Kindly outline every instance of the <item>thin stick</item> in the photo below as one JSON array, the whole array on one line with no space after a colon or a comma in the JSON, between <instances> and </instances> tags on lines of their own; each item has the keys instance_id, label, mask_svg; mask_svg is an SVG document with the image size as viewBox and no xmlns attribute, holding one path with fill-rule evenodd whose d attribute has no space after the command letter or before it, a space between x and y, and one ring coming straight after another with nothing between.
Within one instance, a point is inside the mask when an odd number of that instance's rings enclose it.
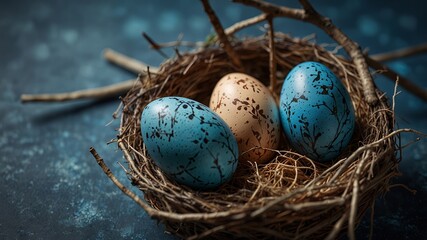
<instances>
[{"instance_id":1,"label":"thin stick","mask_svg":"<svg viewBox=\"0 0 427 240\"><path fill-rule=\"evenodd\" d=\"M351 201L350 209L350 213L348 221L348 233L349 239L354 240L355 240L355 230L357 209L359 200L359 187L360 189L359 181L359 177L361 173L362 169L367 158L368 157L364 157L358 165L355 174L353 182L352 196ZM368 150L364 153L368 154L366 155L371 154L371 150Z\"/></svg>"},{"instance_id":2,"label":"thin stick","mask_svg":"<svg viewBox=\"0 0 427 240\"><path fill-rule=\"evenodd\" d=\"M147 35L145 35L147 34L143 35L149 42L152 48L156 49L174 47L187 47L198 48L203 47L207 44L204 42L199 42L183 41L179 40L175 41L160 43L156 42L151 38ZM260 14L260 15L238 22L229 27L224 30L225 34L229 36L234 34L239 31L245 28L266 20L267 16L267 14ZM214 38L213 42L214 41L218 40L218 36L216 34Z\"/></svg>"},{"instance_id":3,"label":"thin stick","mask_svg":"<svg viewBox=\"0 0 427 240\"><path fill-rule=\"evenodd\" d=\"M269 50L270 48L269 57L269 61L270 79L270 85L269 87L272 93L274 92L277 83L276 74L276 64L275 51L274 34L273 17L270 16L266 19L268 20L269 28L268 32L269 40Z\"/></svg>"},{"instance_id":4,"label":"thin stick","mask_svg":"<svg viewBox=\"0 0 427 240\"><path fill-rule=\"evenodd\" d=\"M279 6L259 0L233 0L233 1L257 8L261 10L265 13L271 14L274 16L282 16L299 20L310 23L320 28L344 48L352 59L364 87L363 88L365 99L368 103L374 105L379 101L375 91L374 83L364 56L358 44L352 40L333 24L331 20L319 14L307 0L299 0L304 9L296 9Z\"/></svg>"},{"instance_id":5,"label":"thin stick","mask_svg":"<svg viewBox=\"0 0 427 240\"><path fill-rule=\"evenodd\" d=\"M165 58L167 59L168 57L161 49L162 47L158 44L150 37L144 32L143 31L142 35L147 41L151 46L154 49L161 55Z\"/></svg>"},{"instance_id":6,"label":"thin stick","mask_svg":"<svg viewBox=\"0 0 427 240\"><path fill-rule=\"evenodd\" d=\"M381 75L382 74L395 82L398 78L399 80L399 85L409 91L416 96L425 101L427 101L427 91L422 88L421 88L410 81L406 78L402 76L401 76L391 69L383 64L375 60L368 56L365 56L366 62L367 60L368 65L376 70L381 71Z\"/></svg>"},{"instance_id":7,"label":"thin stick","mask_svg":"<svg viewBox=\"0 0 427 240\"><path fill-rule=\"evenodd\" d=\"M423 43L421 44L404 48L395 50L388 52L371 55L370 57L375 60L379 62L381 62L393 60L406 57L423 53L427 52L427 43Z\"/></svg>"},{"instance_id":8,"label":"thin stick","mask_svg":"<svg viewBox=\"0 0 427 240\"><path fill-rule=\"evenodd\" d=\"M231 44L228 39L227 35L225 34L224 29L215 13L211 7L208 0L201 0L203 4L204 9L210 20L212 25L214 28L221 43L222 43L223 47L230 59L233 65L240 71L245 72L242 64L240 60L237 56Z\"/></svg>"},{"instance_id":9,"label":"thin stick","mask_svg":"<svg viewBox=\"0 0 427 240\"><path fill-rule=\"evenodd\" d=\"M93 147L90 147L89 151L93 156L101 168L108 177L122 192L133 200L145 210L149 213L154 210L145 203L134 193L125 187L114 175L105 163L104 161Z\"/></svg>"},{"instance_id":10,"label":"thin stick","mask_svg":"<svg viewBox=\"0 0 427 240\"><path fill-rule=\"evenodd\" d=\"M335 173L329 180L330 183L333 183L342 173L358 156L367 150L377 147L384 143L385 140L390 138L403 132L408 132L415 133L422 136L427 136L427 135L412 129L406 128L402 129L399 129L394 131L380 139L360 147L353 152L350 156L344 159L339 161L339 162L343 161L343 163Z\"/></svg>"},{"instance_id":11,"label":"thin stick","mask_svg":"<svg viewBox=\"0 0 427 240\"><path fill-rule=\"evenodd\" d=\"M60 102L81 99L103 99L110 98L114 96L118 96L127 93L135 84L135 79L131 79L126 81L111 85L103 87L91 89L75 91L71 92L52 94L25 94L21 95L21 102L25 103L30 102Z\"/></svg>"},{"instance_id":12,"label":"thin stick","mask_svg":"<svg viewBox=\"0 0 427 240\"><path fill-rule=\"evenodd\" d=\"M138 60L129 57L125 55L108 48L103 51L104 58L108 61L117 65L129 71L133 72L137 74L144 72L147 68L148 65ZM150 67L151 72L156 72L159 70L155 67Z\"/></svg>"},{"instance_id":13,"label":"thin stick","mask_svg":"<svg viewBox=\"0 0 427 240\"><path fill-rule=\"evenodd\" d=\"M333 229L332 230L325 239L328 240L338 239L337 238L337 236L344 222L347 218L348 216L348 212L345 212L341 217L334 225Z\"/></svg>"},{"instance_id":14,"label":"thin stick","mask_svg":"<svg viewBox=\"0 0 427 240\"><path fill-rule=\"evenodd\" d=\"M232 35L240 30L266 20L268 15L264 13L257 16L241 21L234 24L226 29L225 28L225 33L228 35Z\"/></svg>"}]
</instances>

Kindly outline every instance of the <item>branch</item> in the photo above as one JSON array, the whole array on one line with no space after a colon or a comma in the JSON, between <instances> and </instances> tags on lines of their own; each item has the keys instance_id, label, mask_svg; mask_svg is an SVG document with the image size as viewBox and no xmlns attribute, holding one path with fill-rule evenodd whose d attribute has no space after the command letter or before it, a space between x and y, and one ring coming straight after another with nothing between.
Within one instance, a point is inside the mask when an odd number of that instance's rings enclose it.
<instances>
[{"instance_id":1,"label":"branch","mask_svg":"<svg viewBox=\"0 0 427 240\"><path fill-rule=\"evenodd\" d=\"M307 22L319 27L327 34L344 48L351 58L357 69L360 78L364 87L364 92L365 100L370 104L377 104L378 98L375 92L375 86L372 77L369 72L368 66L361 50L357 43L353 41L338 28L333 24L331 20L319 14L307 0L299 0L304 9L296 9L274 5L260 0L233 0L233 1L257 8L267 14L271 14L273 16L279 16L291 18Z\"/></svg>"},{"instance_id":2,"label":"branch","mask_svg":"<svg viewBox=\"0 0 427 240\"><path fill-rule=\"evenodd\" d=\"M232 63L239 71L244 72L245 72L242 64L240 60L234 51L234 50L226 35L222 26L218 18L208 2L208 0L201 0L205 11L209 18L211 23L215 30L219 39L222 44L222 46L226 52L230 59Z\"/></svg>"},{"instance_id":3,"label":"branch","mask_svg":"<svg viewBox=\"0 0 427 240\"><path fill-rule=\"evenodd\" d=\"M167 59L169 57L161 50L161 46L158 44L150 37L144 32L143 31L142 35L147 41L151 46L151 48L155 49L160 55Z\"/></svg>"},{"instance_id":4,"label":"branch","mask_svg":"<svg viewBox=\"0 0 427 240\"><path fill-rule=\"evenodd\" d=\"M245 28L256 24L265 20L266 20L268 15L263 13L259 15L236 23L224 30L227 35L231 35L235 33L240 30Z\"/></svg>"},{"instance_id":5,"label":"branch","mask_svg":"<svg viewBox=\"0 0 427 240\"><path fill-rule=\"evenodd\" d=\"M401 86L416 96L425 101L427 101L427 91L420 87L419 87L410 81L406 78L401 76L397 73L388 67L369 56L365 56L365 58L369 66L378 71L381 71L381 74L385 76L394 81L396 81L396 79L399 79L399 85Z\"/></svg>"},{"instance_id":6,"label":"branch","mask_svg":"<svg viewBox=\"0 0 427 240\"><path fill-rule=\"evenodd\" d=\"M146 68L149 67L151 72L156 72L159 70L155 67L153 67L146 64L138 60L134 59L115 51L111 49L108 48L103 51L104 57L107 61L111 62L129 71L133 72L137 74L144 72L148 69Z\"/></svg>"},{"instance_id":7,"label":"branch","mask_svg":"<svg viewBox=\"0 0 427 240\"><path fill-rule=\"evenodd\" d=\"M423 44L418 45L400 49L391 51L389 52L371 55L370 57L374 60L381 62L393 60L400 58L406 57L427 52L427 43L423 43Z\"/></svg>"},{"instance_id":8,"label":"branch","mask_svg":"<svg viewBox=\"0 0 427 240\"><path fill-rule=\"evenodd\" d=\"M104 161L93 147L90 147L89 151L93 156L98 164L102 169L103 171L107 176L122 192L133 200L145 210L149 213L149 214L155 211L151 208L144 202L138 196L123 185L114 175L105 163Z\"/></svg>"},{"instance_id":9,"label":"branch","mask_svg":"<svg viewBox=\"0 0 427 240\"><path fill-rule=\"evenodd\" d=\"M135 79L131 79L126 81L102 87L90 89L80 90L69 92L60 93L52 94L25 94L21 95L21 102L25 103L30 102L59 102L75 100L82 99L104 99L122 95L128 92L135 84ZM158 68L150 66L138 60L129 57L125 55L108 48L104 50L104 55L105 59L125 69L138 74L147 72L152 73L156 73L159 71Z\"/></svg>"},{"instance_id":10,"label":"branch","mask_svg":"<svg viewBox=\"0 0 427 240\"><path fill-rule=\"evenodd\" d=\"M120 83L118 83L103 87L91 89L74 91L72 92L52 94L25 94L21 95L21 102L25 103L28 102L60 102L81 99L103 99L110 98L114 96L118 96L127 93L135 84L135 79L131 79Z\"/></svg>"}]
</instances>

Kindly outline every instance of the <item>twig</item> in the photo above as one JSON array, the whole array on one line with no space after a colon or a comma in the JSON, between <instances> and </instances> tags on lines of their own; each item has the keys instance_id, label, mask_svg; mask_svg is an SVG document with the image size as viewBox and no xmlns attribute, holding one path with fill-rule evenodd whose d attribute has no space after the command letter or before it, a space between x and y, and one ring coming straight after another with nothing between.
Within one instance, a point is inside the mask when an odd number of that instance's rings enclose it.
<instances>
[{"instance_id":1,"label":"twig","mask_svg":"<svg viewBox=\"0 0 427 240\"><path fill-rule=\"evenodd\" d=\"M378 98L376 95L374 83L370 74L367 63L361 50L357 43L353 41L338 28L333 24L331 20L319 14L307 0L299 0L304 9L296 9L279 6L259 0L233 0L233 1L257 8L266 13L276 16L282 16L299 20L310 23L319 27L333 39L343 47L352 59L357 69L357 71L364 87L363 89L365 98L368 103L373 105L378 102Z\"/></svg>"},{"instance_id":2,"label":"twig","mask_svg":"<svg viewBox=\"0 0 427 240\"><path fill-rule=\"evenodd\" d=\"M165 58L167 59L169 57L161 50L161 46L158 44L150 37L144 32L143 31L142 35L149 43L153 49L154 49L161 55Z\"/></svg>"},{"instance_id":3,"label":"twig","mask_svg":"<svg viewBox=\"0 0 427 240\"><path fill-rule=\"evenodd\" d=\"M352 195L350 208L350 212L348 221L348 233L349 239L354 240L355 240L355 234L356 216L358 208L360 186L359 185L359 179L362 169L367 158L365 156L360 162L357 167L354 178L353 183ZM365 152L367 154L371 154L371 150L370 149Z\"/></svg>"},{"instance_id":4,"label":"twig","mask_svg":"<svg viewBox=\"0 0 427 240\"><path fill-rule=\"evenodd\" d=\"M210 5L208 0L201 0L203 4L204 9L210 20L212 25L217 33L218 37L222 44L224 49L229 57L232 63L239 71L244 72L245 72L242 64L240 60L237 56L231 44L228 39L227 35L226 35L222 26L218 18L213 10Z\"/></svg>"},{"instance_id":5,"label":"twig","mask_svg":"<svg viewBox=\"0 0 427 240\"><path fill-rule=\"evenodd\" d=\"M367 60L368 65L376 70L381 71L381 75L382 74L395 82L398 78L399 80L399 85L409 91L416 96L425 101L427 101L427 91L422 88L419 87L410 81L406 78L402 76L401 76L391 69L383 64L375 60L368 56L365 56L366 62Z\"/></svg>"},{"instance_id":6,"label":"twig","mask_svg":"<svg viewBox=\"0 0 427 240\"><path fill-rule=\"evenodd\" d=\"M108 177L124 194L128 196L132 199L145 210L149 213L153 211L151 207L150 207L145 203L134 193L125 187L114 175L105 163L104 161L93 147L90 147L89 151L93 156L101 168Z\"/></svg>"},{"instance_id":7,"label":"twig","mask_svg":"<svg viewBox=\"0 0 427 240\"><path fill-rule=\"evenodd\" d=\"M135 79L131 79L126 81L111 85L103 87L91 89L75 91L71 92L52 94L25 94L21 95L21 102L25 103L28 102L60 102L81 99L103 99L110 98L114 96L118 96L127 93L135 84Z\"/></svg>"},{"instance_id":8,"label":"twig","mask_svg":"<svg viewBox=\"0 0 427 240\"><path fill-rule=\"evenodd\" d=\"M204 42L200 42L182 41L170 41L172 42L157 43L160 48L176 47L180 46L181 47L189 47L193 48L202 47L204 46Z\"/></svg>"},{"instance_id":9,"label":"twig","mask_svg":"<svg viewBox=\"0 0 427 240\"><path fill-rule=\"evenodd\" d=\"M408 132L417 134L423 136L427 136L427 135L412 129L406 128L402 128L404 129L399 129L394 131L380 139L360 147L353 152L350 156L336 163L343 162L339 168L335 173L329 180L330 183L333 183L342 173L358 156L367 150L378 147L379 146L384 143L384 141L390 138L403 132Z\"/></svg>"},{"instance_id":10,"label":"twig","mask_svg":"<svg viewBox=\"0 0 427 240\"><path fill-rule=\"evenodd\" d=\"M395 50L388 52L378 54L370 55L371 58L379 62L381 62L393 60L410 56L427 52L427 43L423 43L423 44L413 46Z\"/></svg>"},{"instance_id":11,"label":"twig","mask_svg":"<svg viewBox=\"0 0 427 240\"><path fill-rule=\"evenodd\" d=\"M245 28L266 20L267 16L267 14L260 14L260 15L238 22L229 27L224 30L225 34L229 36L234 34L239 31ZM206 42L198 41L200 42L182 41L180 40L162 43L155 42L150 38L149 38L151 42L155 44L155 47L151 46L156 49L174 47L190 47L197 48L204 47L206 46ZM211 41L217 41L219 36L215 35L213 40Z\"/></svg>"},{"instance_id":12,"label":"twig","mask_svg":"<svg viewBox=\"0 0 427 240\"><path fill-rule=\"evenodd\" d=\"M337 236L340 231L342 226L344 222L347 218L348 216L348 212L345 212L341 217L334 225L333 229L332 230L325 239L328 240L338 239L337 238Z\"/></svg>"},{"instance_id":13,"label":"twig","mask_svg":"<svg viewBox=\"0 0 427 240\"><path fill-rule=\"evenodd\" d=\"M115 51L111 49L108 48L104 50L104 58L108 61L113 63L129 71L133 72L137 74L144 72L146 70L148 65L138 60L134 59ZM155 67L150 67L151 72L156 72L159 70Z\"/></svg>"},{"instance_id":14,"label":"twig","mask_svg":"<svg viewBox=\"0 0 427 240\"><path fill-rule=\"evenodd\" d=\"M268 15L264 13L259 15L236 23L224 30L227 35L232 35L238 31L245 28L263 21L266 20Z\"/></svg>"}]
</instances>

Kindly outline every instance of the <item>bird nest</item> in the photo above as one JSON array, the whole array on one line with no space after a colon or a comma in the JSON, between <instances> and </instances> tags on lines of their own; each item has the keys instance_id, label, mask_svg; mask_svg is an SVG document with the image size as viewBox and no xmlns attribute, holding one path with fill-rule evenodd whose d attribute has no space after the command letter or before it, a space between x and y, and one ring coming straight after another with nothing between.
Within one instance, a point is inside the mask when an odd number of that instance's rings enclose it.
<instances>
[{"instance_id":1,"label":"bird nest","mask_svg":"<svg viewBox=\"0 0 427 240\"><path fill-rule=\"evenodd\" d=\"M397 174L396 145L393 132L393 111L388 104L386 98L377 90L380 96L378 104L371 105L364 101L363 88L353 63L307 40L291 38L283 34L276 33L275 43L278 74L286 75L294 65L306 61L318 61L329 67L343 82L350 94L356 115L356 130L349 147L336 161L328 165L318 163L287 148L272 150L277 152L277 158L265 164L240 164L232 180L216 191L199 192L173 182L158 168L147 154L140 131L141 113L144 107L153 100L165 96L182 96L206 103L217 81L226 74L235 71L223 49L214 47L191 53L184 54L163 64L158 73L151 75L131 90L123 100L123 111L118 142L129 164L128 174L133 184L143 191L146 203L137 200L151 216L160 220L166 225L169 232L184 237L196 237L213 236L218 238L238 236L259 239L270 237L283 238L295 238L336 236L338 231L357 224L367 209L373 205L376 197L386 191L390 179ZM234 43L234 50L239 56L248 73L258 79L269 79L269 64L268 39L262 37L242 40ZM278 82L275 91L278 95L282 84Z\"/></svg>"},{"instance_id":2,"label":"bird nest","mask_svg":"<svg viewBox=\"0 0 427 240\"><path fill-rule=\"evenodd\" d=\"M356 44L335 34L335 30L342 33L332 25L315 23L328 23L328 19L322 17L305 1L301 1L305 20L320 26L341 45L351 58L343 57L308 39L298 39L279 32L274 32L271 19L277 15L291 13L276 11L263 5L254 5L265 12L257 18L270 22L268 32L261 36L242 39L226 37L229 32L224 32L206 1L202 1L217 33L217 39L211 44L187 53L180 53L164 62L157 71L141 75L139 80L123 99L123 109L117 142L128 163L127 174L133 185L142 191L145 201L139 198L117 181L98 156L98 163L122 191L136 201L149 215L165 224L167 231L184 238L201 238L206 237L224 239L239 237L253 239L278 238L327 238L332 239L347 231L350 238L354 238L354 230L368 208L373 207L376 197L388 190L390 179L398 174L396 153L399 148L396 141L399 131L394 131L394 112L385 96L374 85L362 54ZM264 164L240 163L231 181L214 191L197 191L178 184L167 177L155 164L147 153L141 134L141 113L146 105L157 98L168 96L182 96L207 104L214 87L218 80L228 73L242 71L262 81L278 96L282 85L281 79L295 66L303 61L317 61L329 67L342 81L349 93L355 110L356 120L355 133L348 148L334 161L328 164L321 164L295 152L284 143L277 149L268 149L277 153L273 160ZM261 1L241 1L252 3Z\"/></svg>"}]
</instances>

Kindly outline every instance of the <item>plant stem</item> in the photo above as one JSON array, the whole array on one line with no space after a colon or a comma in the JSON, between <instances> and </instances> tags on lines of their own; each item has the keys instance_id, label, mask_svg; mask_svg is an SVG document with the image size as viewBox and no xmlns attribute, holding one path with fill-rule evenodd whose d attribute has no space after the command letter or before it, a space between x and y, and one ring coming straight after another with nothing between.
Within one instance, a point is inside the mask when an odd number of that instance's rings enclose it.
<instances>
[{"instance_id":1,"label":"plant stem","mask_svg":"<svg viewBox=\"0 0 427 240\"><path fill-rule=\"evenodd\" d=\"M240 60L236 54L231 44L228 39L227 35L225 34L224 29L215 13L211 7L208 0L201 0L203 4L204 9L209 18L211 23L215 30L219 39L222 44L222 46L226 52L231 61L234 66L238 70L242 72L245 72L242 64Z\"/></svg>"},{"instance_id":2,"label":"plant stem","mask_svg":"<svg viewBox=\"0 0 427 240\"><path fill-rule=\"evenodd\" d=\"M138 74L145 72L146 72L148 66L150 69L150 73L156 72L159 70L155 67L150 66L140 61L115 51L111 49L108 48L103 51L104 58L108 61L117 65L120 67L132 72Z\"/></svg>"},{"instance_id":3,"label":"plant stem","mask_svg":"<svg viewBox=\"0 0 427 240\"><path fill-rule=\"evenodd\" d=\"M118 96L127 93L136 83L135 79L131 79L126 81L98 88L62 93L50 94L25 94L21 95L21 102L25 103L30 102L60 102L81 99L103 99L110 98L114 96Z\"/></svg>"},{"instance_id":4,"label":"plant stem","mask_svg":"<svg viewBox=\"0 0 427 240\"><path fill-rule=\"evenodd\" d=\"M423 43L421 44L404 48L395 50L388 52L377 54L371 55L370 58L379 62L389 61L414 55L422 53L427 52L427 43Z\"/></svg>"}]
</instances>

